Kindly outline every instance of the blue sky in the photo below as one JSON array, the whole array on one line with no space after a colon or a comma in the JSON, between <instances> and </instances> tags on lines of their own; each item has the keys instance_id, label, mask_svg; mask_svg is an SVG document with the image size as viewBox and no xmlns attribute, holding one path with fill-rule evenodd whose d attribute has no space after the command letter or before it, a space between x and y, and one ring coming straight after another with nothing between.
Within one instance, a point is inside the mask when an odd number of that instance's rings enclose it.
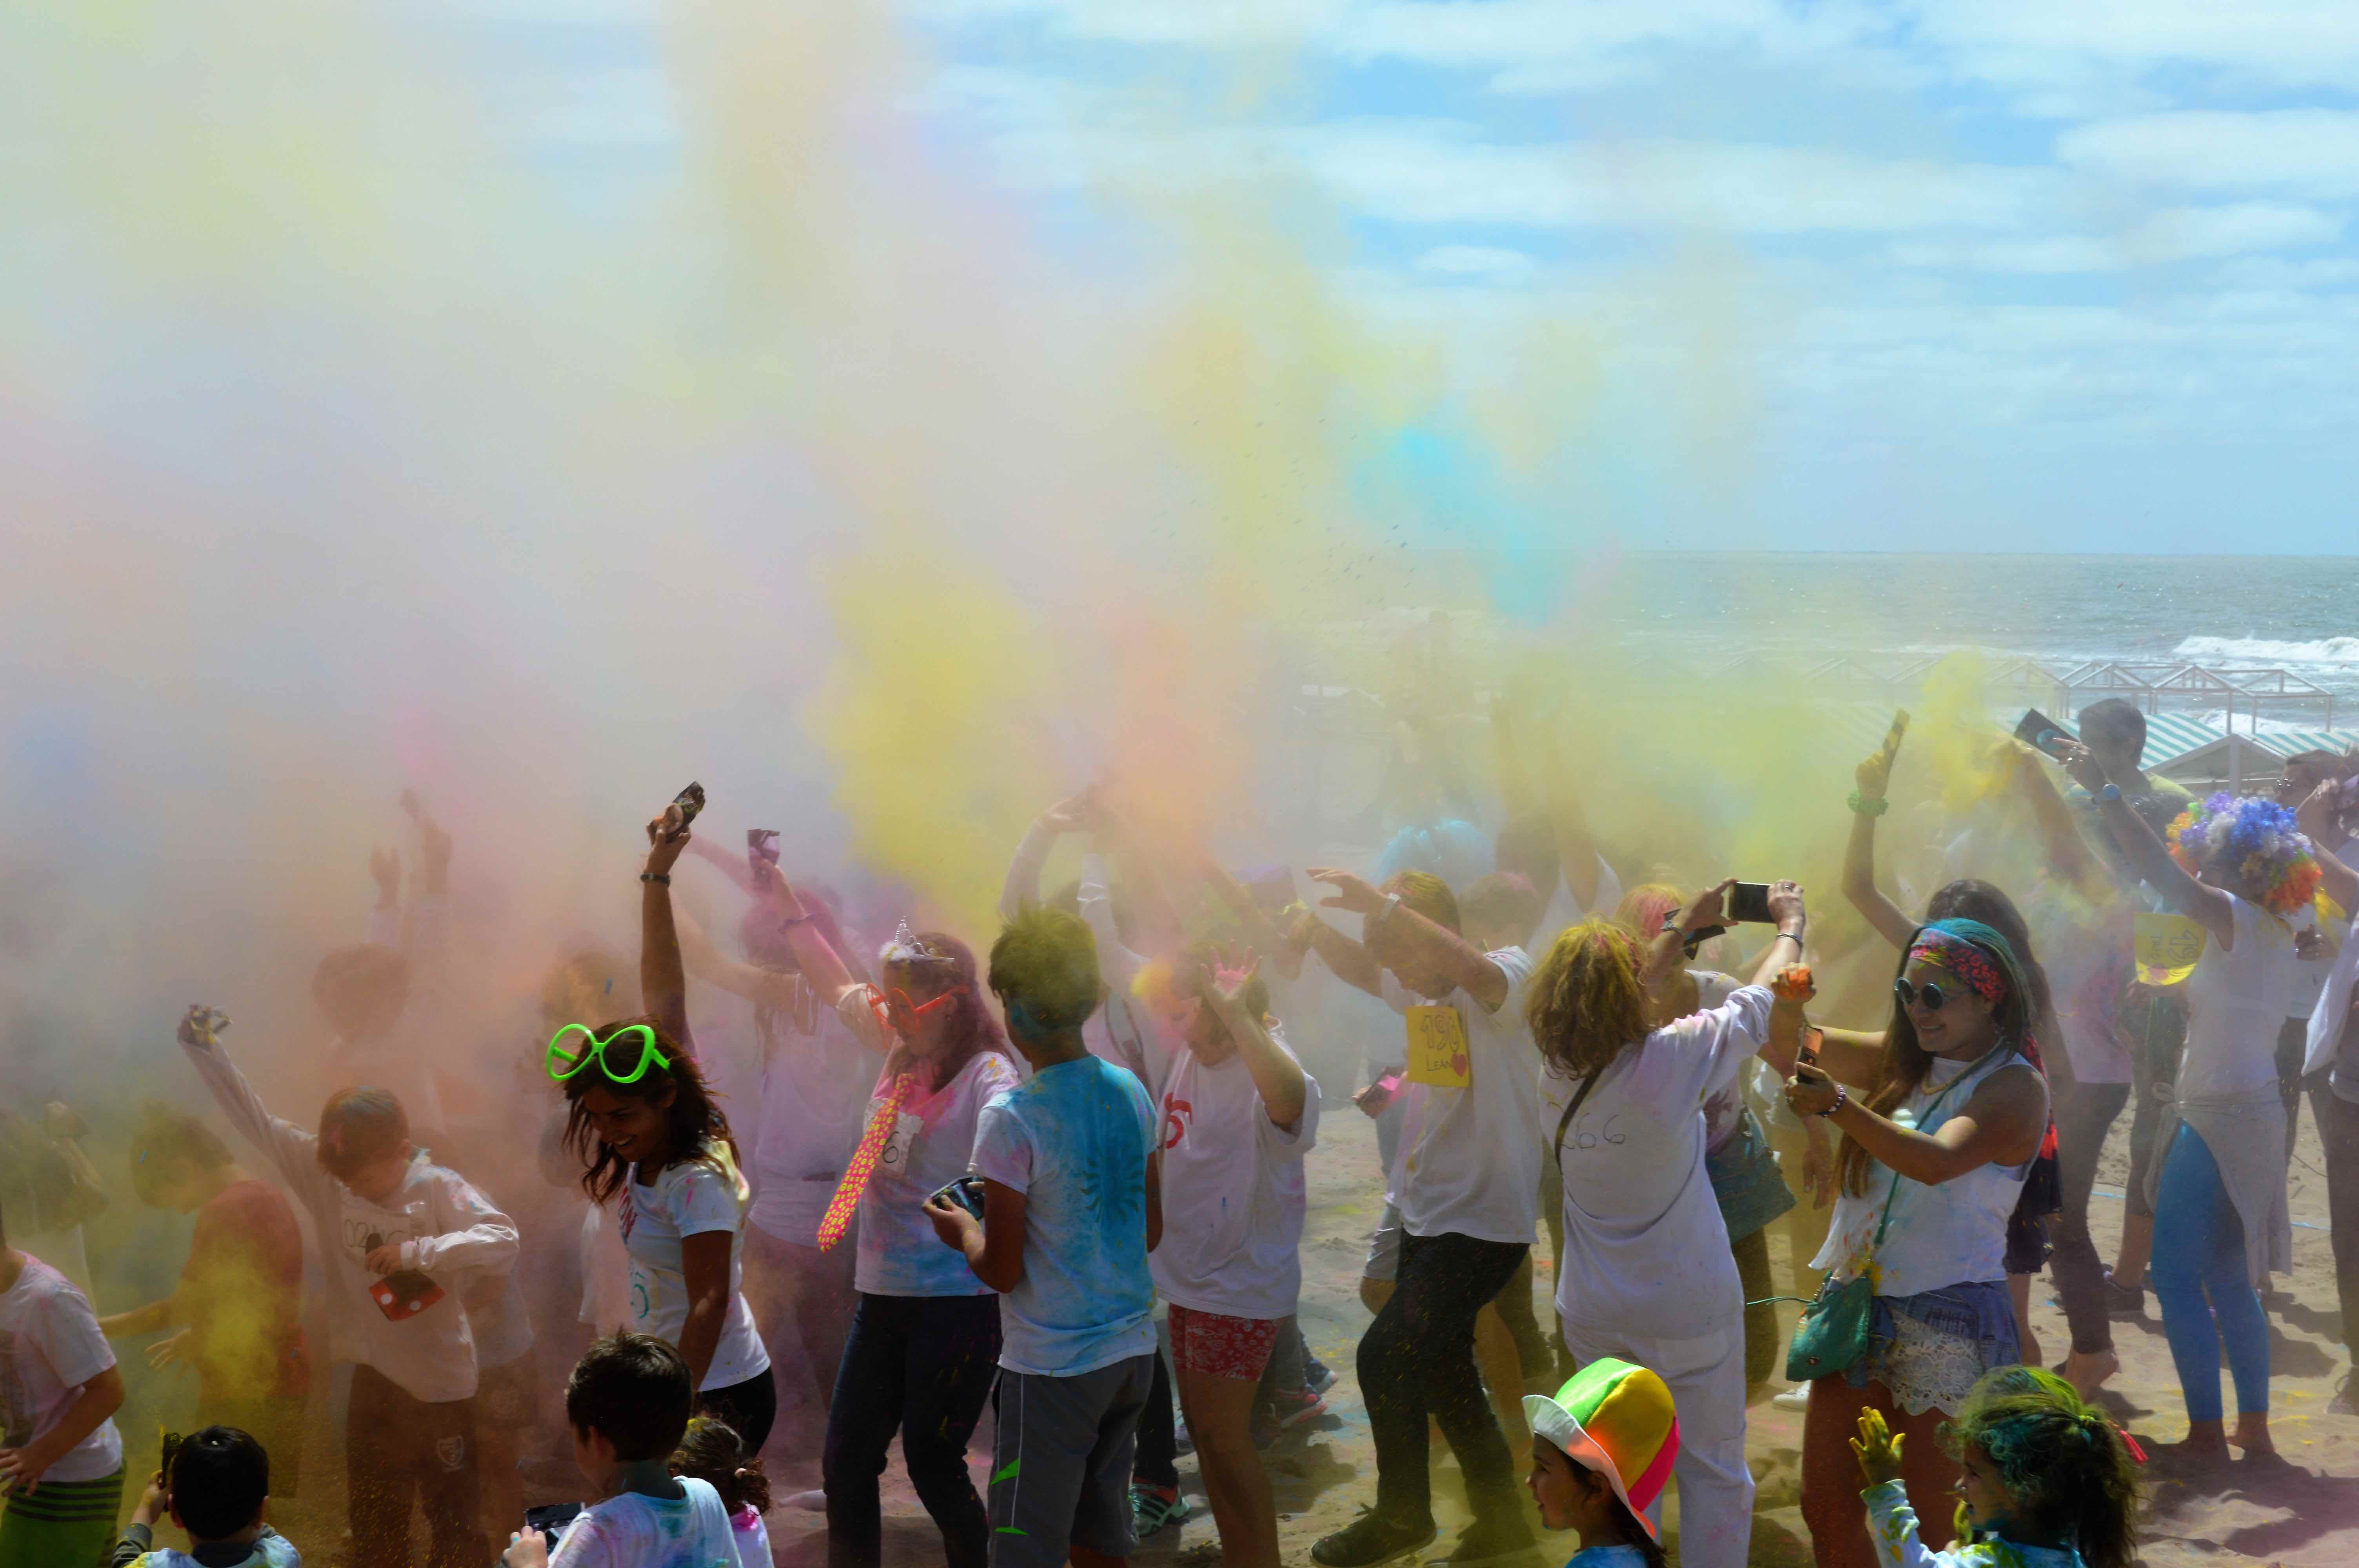
<instances>
[{"instance_id":1,"label":"blue sky","mask_svg":"<svg viewBox=\"0 0 2359 1568\"><path fill-rule=\"evenodd\" d=\"M1601 390L1568 463L1594 481L1584 504L1625 538L1647 545L2344 552L2359 472L2359 259L2350 225L2359 181L2359 5L2321 0L1779 4L1767 0L908 0L897 16L914 59L906 102L937 146L1036 216L1045 243L1108 252L1144 204L1241 195L1302 217L1303 243L1341 297L1461 341L1478 381L1484 344L1569 327L1595 345ZM627 0L451 0L484 38L519 124L592 189L662 172L669 135L659 20Z\"/></svg>"}]
</instances>

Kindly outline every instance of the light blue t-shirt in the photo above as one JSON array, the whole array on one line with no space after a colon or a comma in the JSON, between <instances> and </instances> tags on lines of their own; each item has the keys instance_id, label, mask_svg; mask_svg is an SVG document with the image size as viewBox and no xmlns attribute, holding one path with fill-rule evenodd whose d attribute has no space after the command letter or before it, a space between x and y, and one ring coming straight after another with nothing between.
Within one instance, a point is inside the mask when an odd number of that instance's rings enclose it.
<instances>
[{"instance_id":1,"label":"light blue t-shirt","mask_svg":"<svg viewBox=\"0 0 2359 1568\"><path fill-rule=\"evenodd\" d=\"M1001 1298L1002 1368L1022 1374L1071 1377L1154 1351L1153 1290L1147 1261L1144 1197L1145 1167L1155 1140L1155 1116L1150 1099L1134 1074L1088 1056L1050 1066L986 1102L978 1119L973 1152L974 1173L1027 1195L1022 1280Z\"/></svg>"}]
</instances>

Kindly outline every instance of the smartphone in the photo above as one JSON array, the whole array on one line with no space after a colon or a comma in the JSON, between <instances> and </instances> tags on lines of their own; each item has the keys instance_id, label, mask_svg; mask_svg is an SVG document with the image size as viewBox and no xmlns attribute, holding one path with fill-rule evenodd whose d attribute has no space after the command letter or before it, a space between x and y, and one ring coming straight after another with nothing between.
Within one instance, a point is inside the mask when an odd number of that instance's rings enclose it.
<instances>
[{"instance_id":1,"label":"smartphone","mask_svg":"<svg viewBox=\"0 0 2359 1568\"><path fill-rule=\"evenodd\" d=\"M1401 1072L1394 1071L1383 1075L1353 1098L1355 1107L1373 1119L1383 1115L1397 1096L1403 1078Z\"/></svg>"},{"instance_id":2,"label":"smartphone","mask_svg":"<svg viewBox=\"0 0 2359 1568\"><path fill-rule=\"evenodd\" d=\"M168 1490L172 1467L179 1450L184 1441L183 1433L167 1431L161 1433L159 1473Z\"/></svg>"},{"instance_id":3,"label":"smartphone","mask_svg":"<svg viewBox=\"0 0 2359 1568\"><path fill-rule=\"evenodd\" d=\"M583 1510L583 1505L577 1502L540 1505L527 1509L524 1518L526 1530L540 1531L546 1549L552 1552L556 1550L560 1534Z\"/></svg>"},{"instance_id":4,"label":"smartphone","mask_svg":"<svg viewBox=\"0 0 2359 1568\"><path fill-rule=\"evenodd\" d=\"M2063 759L2062 745L2072 741L2072 737L2060 726L2036 708L2027 710L2014 731L2015 738L2060 762Z\"/></svg>"},{"instance_id":5,"label":"smartphone","mask_svg":"<svg viewBox=\"0 0 2359 1568\"><path fill-rule=\"evenodd\" d=\"M928 1204L945 1199L979 1220L984 1217L984 1195L983 1179L973 1174L960 1177L946 1184L929 1197Z\"/></svg>"},{"instance_id":6,"label":"smartphone","mask_svg":"<svg viewBox=\"0 0 2359 1568\"><path fill-rule=\"evenodd\" d=\"M1819 1065L1819 1045L1823 1033L1815 1027L1803 1029L1797 1052L1797 1059L1799 1063L1815 1066Z\"/></svg>"},{"instance_id":7,"label":"smartphone","mask_svg":"<svg viewBox=\"0 0 2359 1568\"><path fill-rule=\"evenodd\" d=\"M756 871L766 866L774 867L779 864L780 855L777 846L779 831L756 828L747 831L747 852L749 862Z\"/></svg>"},{"instance_id":8,"label":"smartphone","mask_svg":"<svg viewBox=\"0 0 2359 1568\"><path fill-rule=\"evenodd\" d=\"M1737 881L1731 887L1724 908L1728 918L1733 923L1769 924L1774 918L1768 905L1769 884Z\"/></svg>"},{"instance_id":9,"label":"smartphone","mask_svg":"<svg viewBox=\"0 0 2359 1568\"><path fill-rule=\"evenodd\" d=\"M692 781L675 798L673 805L679 808L680 815L680 831L685 832L707 802L705 792L700 783Z\"/></svg>"}]
</instances>

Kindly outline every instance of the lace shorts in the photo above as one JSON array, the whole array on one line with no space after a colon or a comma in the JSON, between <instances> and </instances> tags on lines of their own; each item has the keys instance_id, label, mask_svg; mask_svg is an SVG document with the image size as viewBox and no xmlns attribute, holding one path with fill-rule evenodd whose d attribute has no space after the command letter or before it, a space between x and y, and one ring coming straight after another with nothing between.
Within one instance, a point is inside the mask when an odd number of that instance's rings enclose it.
<instances>
[{"instance_id":1,"label":"lace shorts","mask_svg":"<svg viewBox=\"0 0 2359 1568\"><path fill-rule=\"evenodd\" d=\"M2005 1283L1962 1283L1909 1297L1875 1297L1868 1353L1844 1375L1853 1389L1875 1382L1885 1385L1900 1411L1914 1416L1933 1409L1954 1414L1976 1381L1987 1372L2019 1363L2020 1352L2011 1302Z\"/></svg>"},{"instance_id":2,"label":"lace shorts","mask_svg":"<svg viewBox=\"0 0 2359 1568\"><path fill-rule=\"evenodd\" d=\"M1175 1303L1169 1306L1169 1328L1173 1371L1191 1369L1219 1377L1258 1381L1272 1354L1284 1319L1252 1320L1192 1309Z\"/></svg>"}]
</instances>

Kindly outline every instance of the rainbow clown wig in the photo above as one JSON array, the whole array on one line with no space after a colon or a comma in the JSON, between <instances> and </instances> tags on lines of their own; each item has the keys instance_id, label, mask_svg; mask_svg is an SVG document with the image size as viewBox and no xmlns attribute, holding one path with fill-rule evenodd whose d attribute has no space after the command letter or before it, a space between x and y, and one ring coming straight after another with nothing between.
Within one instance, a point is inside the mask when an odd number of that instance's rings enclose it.
<instances>
[{"instance_id":1,"label":"rainbow clown wig","mask_svg":"<svg viewBox=\"0 0 2359 1568\"><path fill-rule=\"evenodd\" d=\"M2198 876L2208 867L2216 867L2241 881L2245 893L2276 915L2289 915L2310 903L2321 875L2310 841L2297 827L2294 811L2264 796L2236 796L2223 791L2190 806L2168 828L2169 852L2182 868Z\"/></svg>"}]
</instances>

